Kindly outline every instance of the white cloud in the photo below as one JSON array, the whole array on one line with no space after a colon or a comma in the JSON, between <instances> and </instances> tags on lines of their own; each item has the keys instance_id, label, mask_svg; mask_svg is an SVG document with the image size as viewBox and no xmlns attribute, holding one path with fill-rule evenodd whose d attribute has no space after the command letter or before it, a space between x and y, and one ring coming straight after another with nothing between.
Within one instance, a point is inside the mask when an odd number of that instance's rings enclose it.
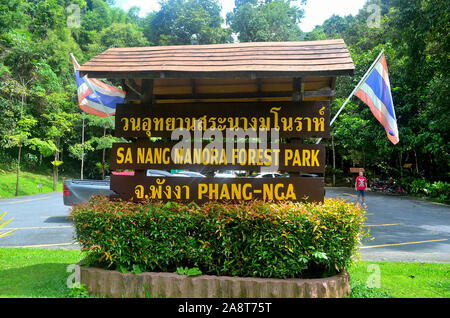
<instances>
[{"instance_id":1,"label":"white cloud","mask_svg":"<svg viewBox=\"0 0 450 318\"><path fill-rule=\"evenodd\" d=\"M119 7L126 11L128 11L131 7L136 6L141 8L140 12L140 16L143 17L149 12L156 11L160 9L159 0L119 0L115 2L115 6ZM226 18L226 13L232 11L234 7L234 0L219 0L219 2L222 6L222 15L225 20L225 16Z\"/></svg>"},{"instance_id":2,"label":"white cloud","mask_svg":"<svg viewBox=\"0 0 450 318\"><path fill-rule=\"evenodd\" d=\"M309 0L304 7L305 11L305 15L300 24L302 31L307 32L311 31L316 25L321 25L326 19L330 17L334 14L341 16L345 16L350 14L355 15L362 8L366 1L367 0L346 0L342 1L332 0Z\"/></svg>"},{"instance_id":3,"label":"white cloud","mask_svg":"<svg viewBox=\"0 0 450 318\"><path fill-rule=\"evenodd\" d=\"M308 0L307 3L303 8L305 9L305 15L300 24L302 31L307 32L311 31L315 25L320 25L328 18L334 14L344 16L351 14L354 15L362 8L366 0ZM127 11L133 6L141 7L140 16L143 17L148 13L152 11L156 11L160 9L159 0L117 0L115 5ZM232 11L234 7L234 0L219 0L222 6L222 15L225 20L226 13ZM300 0L294 1L295 2L300 3Z\"/></svg>"},{"instance_id":4,"label":"white cloud","mask_svg":"<svg viewBox=\"0 0 450 318\"><path fill-rule=\"evenodd\" d=\"M131 7L136 6L140 8L140 16L143 17L148 13L153 11L157 11L160 9L159 0L144 0L146 1L140 0L117 0L115 4L115 6L122 8L124 11L128 11Z\"/></svg>"}]
</instances>

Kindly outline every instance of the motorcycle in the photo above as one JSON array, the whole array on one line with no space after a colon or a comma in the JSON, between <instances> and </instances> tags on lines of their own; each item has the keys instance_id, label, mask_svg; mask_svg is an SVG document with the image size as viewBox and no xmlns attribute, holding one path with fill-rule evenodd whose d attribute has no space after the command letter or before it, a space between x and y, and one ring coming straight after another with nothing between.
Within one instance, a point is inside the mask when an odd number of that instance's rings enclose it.
<instances>
[{"instance_id":1,"label":"motorcycle","mask_svg":"<svg viewBox=\"0 0 450 318\"><path fill-rule=\"evenodd\" d=\"M370 189L375 192L378 191L384 192L386 188L386 184L383 182L379 180L374 181L376 182L371 182L370 185Z\"/></svg>"},{"instance_id":2,"label":"motorcycle","mask_svg":"<svg viewBox=\"0 0 450 318\"><path fill-rule=\"evenodd\" d=\"M401 185L394 182L392 185L387 186L385 191L386 191L387 194L403 195L407 195L407 192L405 188Z\"/></svg>"}]
</instances>

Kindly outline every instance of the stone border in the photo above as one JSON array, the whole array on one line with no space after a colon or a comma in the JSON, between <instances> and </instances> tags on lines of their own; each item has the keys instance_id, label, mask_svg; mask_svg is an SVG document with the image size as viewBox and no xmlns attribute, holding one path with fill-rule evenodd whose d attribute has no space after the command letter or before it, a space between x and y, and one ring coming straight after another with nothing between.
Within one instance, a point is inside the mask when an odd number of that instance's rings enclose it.
<instances>
[{"instance_id":1,"label":"stone border","mask_svg":"<svg viewBox=\"0 0 450 318\"><path fill-rule=\"evenodd\" d=\"M141 274L125 273L97 268L82 267L79 262L76 269L80 276L80 283L84 285L91 295L114 297L145 297L178 298L339 298L344 297L350 293L349 277L348 273L344 271L335 276L319 279L281 279L241 277L215 276L206 275L192 276L180 275L173 273L146 272Z\"/></svg>"}]
</instances>

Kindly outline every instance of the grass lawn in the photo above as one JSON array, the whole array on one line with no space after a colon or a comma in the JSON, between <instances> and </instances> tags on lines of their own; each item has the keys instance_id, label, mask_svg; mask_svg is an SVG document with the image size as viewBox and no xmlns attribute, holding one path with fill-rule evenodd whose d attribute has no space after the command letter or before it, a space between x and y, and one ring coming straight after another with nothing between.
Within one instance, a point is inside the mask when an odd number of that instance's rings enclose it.
<instances>
[{"instance_id":1,"label":"grass lawn","mask_svg":"<svg viewBox=\"0 0 450 318\"><path fill-rule=\"evenodd\" d=\"M47 173L41 172L35 172L21 171L19 179L19 196L27 195L36 194L40 193L37 187L38 184L43 184L42 193L53 192L53 179L52 172L48 171ZM6 171L0 169L0 199L13 197L15 196L16 182L16 171ZM57 185L57 191L62 191L62 186L63 184L61 176L59 176L59 181Z\"/></svg>"},{"instance_id":2,"label":"grass lawn","mask_svg":"<svg viewBox=\"0 0 450 318\"><path fill-rule=\"evenodd\" d=\"M27 249L0 248L0 297L41 298L51 297L53 298L66 297L69 290L66 285L66 282L72 272L66 272L67 266L79 262L82 258L80 250L63 250Z\"/></svg>"},{"instance_id":3,"label":"grass lawn","mask_svg":"<svg viewBox=\"0 0 450 318\"><path fill-rule=\"evenodd\" d=\"M450 264L446 263L416 263L394 262L369 262L365 261L353 265L348 271L350 275L352 291L351 297L373 297L426 298L450 298ZM380 288L367 288L366 284L370 278L375 277L379 273L380 281Z\"/></svg>"},{"instance_id":4,"label":"grass lawn","mask_svg":"<svg viewBox=\"0 0 450 318\"><path fill-rule=\"evenodd\" d=\"M450 298L450 264L432 263L369 262L359 262L349 269L352 291L350 297L361 298L397 297ZM79 250L14 249L10 248L0 248L0 297L67 297L70 291L66 286L66 282L72 272L66 272L68 265L78 263L83 257ZM380 288L368 288L366 284L368 279L380 273Z\"/></svg>"}]
</instances>

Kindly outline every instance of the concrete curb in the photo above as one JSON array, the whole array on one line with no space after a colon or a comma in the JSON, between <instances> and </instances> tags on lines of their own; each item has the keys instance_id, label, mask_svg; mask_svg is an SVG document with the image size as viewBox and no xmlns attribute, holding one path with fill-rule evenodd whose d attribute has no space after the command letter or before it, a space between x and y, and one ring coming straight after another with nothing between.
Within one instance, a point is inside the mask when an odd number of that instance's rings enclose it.
<instances>
[{"instance_id":1,"label":"concrete curb","mask_svg":"<svg viewBox=\"0 0 450 318\"><path fill-rule=\"evenodd\" d=\"M214 276L209 275L189 276L172 273L147 272L139 274L128 273L124 274L117 271L83 267L78 263L76 270L80 275L80 283L84 285L91 295L105 296L114 298L121 297L129 298L134 297L192 298L339 298L344 297L350 293L349 276L345 271L331 277L319 279L280 279L240 277Z\"/></svg>"}]
</instances>

